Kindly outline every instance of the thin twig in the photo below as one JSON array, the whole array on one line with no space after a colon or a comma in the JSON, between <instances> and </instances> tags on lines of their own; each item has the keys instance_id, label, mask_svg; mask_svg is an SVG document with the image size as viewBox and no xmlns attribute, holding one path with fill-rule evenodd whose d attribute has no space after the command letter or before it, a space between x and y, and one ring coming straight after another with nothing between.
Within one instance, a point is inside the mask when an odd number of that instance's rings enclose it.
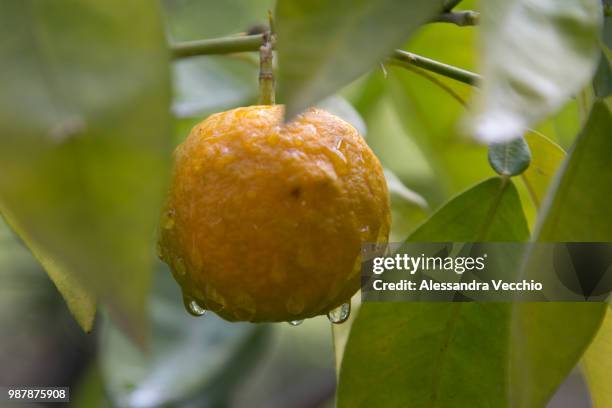
<instances>
[{"instance_id":1,"label":"thin twig","mask_svg":"<svg viewBox=\"0 0 612 408\"><path fill-rule=\"evenodd\" d=\"M239 35L220 38L182 42L171 45L172 57L176 59L180 58L184 58L202 55L219 55L243 52L258 51L260 46L262 46L264 42L263 34L256 34L243 36Z\"/></svg>"},{"instance_id":2,"label":"thin twig","mask_svg":"<svg viewBox=\"0 0 612 408\"><path fill-rule=\"evenodd\" d=\"M468 10L464 10L466 11L447 12L440 14L432 19L431 22L435 22L450 23L454 24L458 26L473 26L479 24L480 13L474 11Z\"/></svg>"},{"instance_id":3,"label":"thin twig","mask_svg":"<svg viewBox=\"0 0 612 408\"><path fill-rule=\"evenodd\" d=\"M412 65L456 80L471 85L475 85L481 79L480 75L474 73L463 69L446 64L402 50L395 50L391 57L386 61L390 64L406 67Z\"/></svg>"},{"instance_id":4,"label":"thin twig","mask_svg":"<svg viewBox=\"0 0 612 408\"><path fill-rule=\"evenodd\" d=\"M175 59L192 57L203 55L218 55L258 51L264 43L264 34L256 34L257 35L223 37L223 38L184 42L171 45L172 55ZM389 64L404 66L412 65L456 80L473 86L480 78L480 76L472 72L405 51L396 49L386 62ZM272 36L272 46L274 46L274 36Z\"/></svg>"}]
</instances>

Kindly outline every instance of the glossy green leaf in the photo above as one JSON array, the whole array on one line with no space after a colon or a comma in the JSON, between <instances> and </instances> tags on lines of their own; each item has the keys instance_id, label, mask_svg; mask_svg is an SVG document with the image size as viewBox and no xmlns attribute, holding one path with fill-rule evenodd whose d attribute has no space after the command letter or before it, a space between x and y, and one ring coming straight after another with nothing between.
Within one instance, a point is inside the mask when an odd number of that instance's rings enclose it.
<instances>
[{"instance_id":1,"label":"glossy green leaf","mask_svg":"<svg viewBox=\"0 0 612 408\"><path fill-rule=\"evenodd\" d=\"M193 406L216 406L231 393L232 388L251 369L265 347L270 326L245 323L229 323L212 314L197 318L188 314L184 308L180 291L167 268L163 265L158 272L149 308L151 323L150 334L151 342L148 352L139 351L108 319L104 320L100 336L100 361L102 374L111 397L115 404L122 407Z\"/></svg>"},{"instance_id":2,"label":"glossy green leaf","mask_svg":"<svg viewBox=\"0 0 612 408\"><path fill-rule=\"evenodd\" d=\"M363 0L354 1L346 0L329 1L325 0L302 1L298 0L279 0L276 9L277 46L279 67L278 74L278 90L281 101L287 104L287 116L291 117L323 98L330 95L376 66L396 48L402 45L418 27L442 9L443 0L414 0L409 2L394 0L381 0L377 1Z\"/></svg>"},{"instance_id":3,"label":"glossy green leaf","mask_svg":"<svg viewBox=\"0 0 612 408\"><path fill-rule=\"evenodd\" d=\"M602 325L597 335L585 353L583 360L583 370L590 390L591 398L595 408L607 408L612 406L612 391L610 388L610 373L612 373L612 314L609 308Z\"/></svg>"},{"instance_id":4,"label":"glossy green leaf","mask_svg":"<svg viewBox=\"0 0 612 408\"><path fill-rule=\"evenodd\" d=\"M555 0L492 0L483 3L481 23L482 47L482 65L480 71L484 78L481 84L482 92L476 95L472 131L479 140L486 142L501 142L520 137L526 129L557 110L590 80L597 64L599 53L599 36L602 19L601 0L575 0L565 1L561 4Z\"/></svg>"},{"instance_id":5,"label":"glossy green leaf","mask_svg":"<svg viewBox=\"0 0 612 408\"><path fill-rule=\"evenodd\" d=\"M531 163L525 172L521 174L521 178L527 188L536 207L540 206L557 171L560 167L565 156L565 152L556 144L544 136L535 131L530 131L525 135L525 139L532 153Z\"/></svg>"},{"instance_id":6,"label":"glossy green leaf","mask_svg":"<svg viewBox=\"0 0 612 408\"><path fill-rule=\"evenodd\" d=\"M57 267L96 294L123 328L135 339L142 340L146 322L145 301L150 285L151 255L156 224L168 174L170 134L169 104L170 96L168 57L164 32L156 6L145 0L124 1L65 0L50 2L2 2L0 6L0 35L5 39L0 45L0 82L4 85L0 97L0 205L16 231L21 234L33 250L42 250L39 256Z\"/></svg>"},{"instance_id":7,"label":"glossy green leaf","mask_svg":"<svg viewBox=\"0 0 612 408\"><path fill-rule=\"evenodd\" d=\"M529 166L531 159L531 153L528 145L522 137L517 139L503 143L492 143L489 147L488 156L489 162L495 171L502 176L515 176L524 172Z\"/></svg>"},{"instance_id":8,"label":"glossy green leaf","mask_svg":"<svg viewBox=\"0 0 612 408\"><path fill-rule=\"evenodd\" d=\"M346 347L340 374L338 401L339 407L396 406L426 407L489 406L502 407L509 406L507 385L510 337L511 307L507 304L448 303L396 303L374 302L363 304L353 325ZM517 192L511 181L494 178L481 183L451 200L437 212L407 239L414 241L476 241L480 240L519 241L527 240L529 235Z\"/></svg>"}]
</instances>

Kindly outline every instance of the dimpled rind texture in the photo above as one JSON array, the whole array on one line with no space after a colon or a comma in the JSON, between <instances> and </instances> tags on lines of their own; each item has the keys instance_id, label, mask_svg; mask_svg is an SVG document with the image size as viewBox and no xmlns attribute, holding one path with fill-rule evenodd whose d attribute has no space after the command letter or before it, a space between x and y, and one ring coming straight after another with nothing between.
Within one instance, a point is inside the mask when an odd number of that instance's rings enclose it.
<instances>
[{"instance_id":1,"label":"dimpled rind texture","mask_svg":"<svg viewBox=\"0 0 612 408\"><path fill-rule=\"evenodd\" d=\"M386 183L381 165L363 139L350 124L323 110L310 109L283 125L283 105L243 107L212 115L193 128L187 139L175 151L175 167L168 200L160 225L160 257L170 265L187 301L192 300L230 321L294 321L326 313L350 299L360 286L360 250L362 242L383 242L387 240L390 226L390 206Z\"/></svg>"}]
</instances>

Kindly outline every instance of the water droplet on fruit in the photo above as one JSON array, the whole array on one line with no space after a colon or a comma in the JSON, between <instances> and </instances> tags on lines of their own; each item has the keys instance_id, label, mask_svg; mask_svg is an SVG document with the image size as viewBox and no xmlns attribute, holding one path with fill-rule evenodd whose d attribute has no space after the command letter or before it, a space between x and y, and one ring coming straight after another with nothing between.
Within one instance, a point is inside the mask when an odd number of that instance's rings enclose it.
<instances>
[{"instance_id":1,"label":"water droplet on fruit","mask_svg":"<svg viewBox=\"0 0 612 408\"><path fill-rule=\"evenodd\" d=\"M364 225L366 226L362 226L359 230L361 237L362 240L364 240L369 236L370 228L368 225Z\"/></svg>"},{"instance_id":2,"label":"water droplet on fruit","mask_svg":"<svg viewBox=\"0 0 612 408\"><path fill-rule=\"evenodd\" d=\"M287 322L292 326L298 326L302 324L304 320L295 320Z\"/></svg>"},{"instance_id":3,"label":"water droplet on fruit","mask_svg":"<svg viewBox=\"0 0 612 408\"><path fill-rule=\"evenodd\" d=\"M344 139L342 138L337 138L335 148L340 151L343 145Z\"/></svg>"},{"instance_id":4,"label":"water droplet on fruit","mask_svg":"<svg viewBox=\"0 0 612 408\"><path fill-rule=\"evenodd\" d=\"M201 306L197 301L188 297L184 296L183 299L184 305L189 314L198 317L202 316L206 313L206 309Z\"/></svg>"},{"instance_id":5,"label":"water droplet on fruit","mask_svg":"<svg viewBox=\"0 0 612 408\"><path fill-rule=\"evenodd\" d=\"M330 322L336 324L340 324L345 322L349 318L351 309L350 303L347 302L336 308L330 311L327 315Z\"/></svg>"},{"instance_id":6,"label":"water droplet on fruit","mask_svg":"<svg viewBox=\"0 0 612 408\"><path fill-rule=\"evenodd\" d=\"M340 175L344 175L347 171L347 160L344 154L339 150L334 147L323 146L324 148L324 153L332 164L335 171Z\"/></svg>"},{"instance_id":7,"label":"water droplet on fruit","mask_svg":"<svg viewBox=\"0 0 612 408\"><path fill-rule=\"evenodd\" d=\"M337 148L330 149L330 151L334 154L336 158L340 160L340 162L343 166L343 169L347 162L347 161L346 157L342 151Z\"/></svg>"}]
</instances>

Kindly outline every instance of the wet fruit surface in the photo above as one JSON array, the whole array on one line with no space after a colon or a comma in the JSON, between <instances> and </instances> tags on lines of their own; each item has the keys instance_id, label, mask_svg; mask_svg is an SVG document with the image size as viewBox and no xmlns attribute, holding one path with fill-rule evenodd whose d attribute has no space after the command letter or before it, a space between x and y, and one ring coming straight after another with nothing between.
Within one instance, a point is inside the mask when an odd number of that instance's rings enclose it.
<instances>
[{"instance_id":1,"label":"wet fruit surface","mask_svg":"<svg viewBox=\"0 0 612 408\"><path fill-rule=\"evenodd\" d=\"M175 168L168 200L160 225L160 255L170 266L185 295L186 302L192 302L229 320L262 321L295 321L329 312L346 302L358 290L360 281L359 258L361 242L378 242L387 240L390 221L388 193L381 165L355 129L344 121L322 110L310 109L286 125L282 123L283 107L277 105L240 108L212 115L194 128L186 140L175 152Z\"/></svg>"}]
</instances>

